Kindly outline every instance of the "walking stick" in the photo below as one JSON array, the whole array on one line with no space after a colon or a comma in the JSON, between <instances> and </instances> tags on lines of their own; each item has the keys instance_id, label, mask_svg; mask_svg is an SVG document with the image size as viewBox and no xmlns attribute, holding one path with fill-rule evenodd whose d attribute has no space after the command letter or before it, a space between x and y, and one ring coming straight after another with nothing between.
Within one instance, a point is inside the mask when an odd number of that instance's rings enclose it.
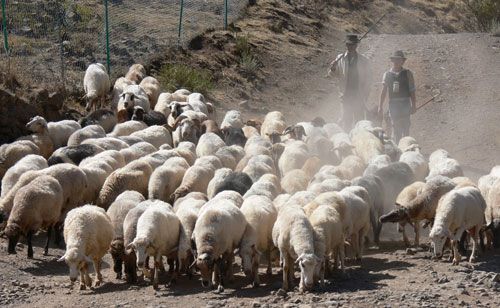
<instances>
[{"instance_id":1,"label":"walking stick","mask_svg":"<svg viewBox=\"0 0 500 308\"><path fill-rule=\"evenodd\" d=\"M429 99L423 104L417 107L416 110L417 111L423 107L428 104L432 101L441 94L437 94L435 95ZM396 119L391 120L394 122L401 120L404 116L400 117Z\"/></svg>"}]
</instances>

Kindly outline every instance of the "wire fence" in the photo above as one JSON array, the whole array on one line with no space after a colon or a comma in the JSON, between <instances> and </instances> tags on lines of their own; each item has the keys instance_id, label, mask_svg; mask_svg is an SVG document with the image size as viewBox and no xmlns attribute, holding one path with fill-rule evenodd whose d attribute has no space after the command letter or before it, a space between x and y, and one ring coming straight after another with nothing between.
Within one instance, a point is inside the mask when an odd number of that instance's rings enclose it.
<instances>
[{"instance_id":1,"label":"wire fence","mask_svg":"<svg viewBox=\"0 0 500 308\"><path fill-rule=\"evenodd\" d=\"M14 75L22 85L69 89L81 86L86 67L91 63L100 62L107 66L113 79L123 74L132 63L146 63L148 57L172 46L185 47L193 37L209 29L224 29L241 16L250 0L82 0L78 1L62 0L19 0L13 1L1 0L2 8L1 31L3 38L3 47L0 54L0 66L5 73Z\"/></svg>"}]
</instances>

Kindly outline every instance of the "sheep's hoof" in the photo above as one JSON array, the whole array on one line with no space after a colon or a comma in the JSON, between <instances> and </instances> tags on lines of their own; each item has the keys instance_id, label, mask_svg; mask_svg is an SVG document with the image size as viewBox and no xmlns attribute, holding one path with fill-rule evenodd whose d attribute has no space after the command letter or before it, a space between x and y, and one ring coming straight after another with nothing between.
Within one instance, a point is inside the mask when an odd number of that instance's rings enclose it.
<instances>
[{"instance_id":1,"label":"sheep's hoof","mask_svg":"<svg viewBox=\"0 0 500 308\"><path fill-rule=\"evenodd\" d=\"M260 283L258 282L254 282L256 281L252 282L252 287L256 288L260 286Z\"/></svg>"},{"instance_id":2,"label":"sheep's hoof","mask_svg":"<svg viewBox=\"0 0 500 308\"><path fill-rule=\"evenodd\" d=\"M452 265L458 265L459 264L459 260L457 259L453 259Z\"/></svg>"},{"instance_id":3,"label":"sheep's hoof","mask_svg":"<svg viewBox=\"0 0 500 308\"><path fill-rule=\"evenodd\" d=\"M122 278L122 273L117 273L116 278L116 279L121 280Z\"/></svg>"},{"instance_id":4,"label":"sheep's hoof","mask_svg":"<svg viewBox=\"0 0 500 308\"><path fill-rule=\"evenodd\" d=\"M224 292L224 287L221 285L219 285L217 289L217 293L221 293Z\"/></svg>"},{"instance_id":5,"label":"sheep's hoof","mask_svg":"<svg viewBox=\"0 0 500 308\"><path fill-rule=\"evenodd\" d=\"M82 290L86 290L86 285L84 284L80 284L80 285L79 289Z\"/></svg>"},{"instance_id":6,"label":"sheep's hoof","mask_svg":"<svg viewBox=\"0 0 500 308\"><path fill-rule=\"evenodd\" d=\"M48 256L49 255L48 250L45 250L43 254L44 256Z\"/></svg>"}]
</instances>

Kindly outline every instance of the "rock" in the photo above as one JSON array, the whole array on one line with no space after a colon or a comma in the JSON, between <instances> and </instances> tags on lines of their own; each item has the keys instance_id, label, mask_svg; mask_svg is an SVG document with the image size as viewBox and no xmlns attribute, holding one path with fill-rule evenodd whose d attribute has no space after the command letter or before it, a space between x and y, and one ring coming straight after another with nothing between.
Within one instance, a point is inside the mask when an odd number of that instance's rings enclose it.
<instances>
[{"instance_id":1,"label":"rock","mask_svg":"<svg viewBox=\"0 0 500 308\"><path fill-rule=\"evenodd\" d=\"M415 255L416 251L415 250L411 248L407 248L406 250L406 254L409 255Z\"/></svg>"},{"instance_id":2,"label":"rock","mask_svg":"<svg viewBox=\"0 0 500 308\"><path fill-rule=\"evenodd\" d=\"M314 296L311 298L312 302L318 302L322 299L318 296Z\"/></svg>"},{"instance_id":3,"label":"rock","mask_svg":"<svg viewBox=\"0 0 500 308\"><path fill-rule=\"evenodd\" d=\"M482 297L489 297L489 294L486 292L484 292L479 295Z\"/></svg>"},{"instance_id":4,"label":"rock","mask_svg":"<svg viewBox=\"0 0 500 308\"><path fill-rule=\"evenodd\" d=\"M258 302L253 302L252 305L252 307L256 308L261 307L261 304Z\"/></svg>"},{"instance_id":5,"label":"rock","mask_svg":"<svg viewBox=\"0 0 500 308\"><path fill-rule=\"evenodd\" d=\"M449 282L448 278L445 276L439 279L438 280L437 282L440 284L443 284Z\"/></svg>"},{"instance_id":6,"label":"rock","mask_svg":"<svg viewBox=\"0 0 500 308\"><path fill-rule=\"evenodd\" d=\"M247 100L243 100L245 101L241 101L239 104L239 107L248 108L249 108L249 101Z\"/></svg>"},{"instance_id":7,"label":"rock","mask_svg":"<svg viewBox=\"0 0 500 308\"><path fill-rule=\"evenodd\" d=\"M299 298L296 298L294 299L290 302L297 304L301 303L303 301Z\"/></svg>"},{"instance_id":8,"label":"rock","mask_svg":"<svg viewBox=\"0 0 500 308\"><path fill-rule=\"evenodd\" d=\"M287 295L287 292L282 289L279 289L276 293L277 296L284 297Z\"/></svg>"}]
</instances>

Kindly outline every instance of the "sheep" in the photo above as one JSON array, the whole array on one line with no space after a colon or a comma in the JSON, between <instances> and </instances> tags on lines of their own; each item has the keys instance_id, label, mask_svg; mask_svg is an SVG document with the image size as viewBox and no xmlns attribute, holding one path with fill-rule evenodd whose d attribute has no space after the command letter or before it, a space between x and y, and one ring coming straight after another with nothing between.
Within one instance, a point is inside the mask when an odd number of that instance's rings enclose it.
<instances>
[{"instance_id":1,"label":"sheep","mask_svg":"<svg viewBox=\"0 0 500 308\"><path fill-rule=\"evenodd\" d=\"M69 138L75 131L81 129L81 125L77 122L73 120L62 120L55 122L48 122L47 125L48 132L54 146L54 149L57 149L61 147L66 146Z\"/></svg>"},{"instance_id":2,"label":"sheep","mask_svg":"<svg viewBox=\"0 0 500 308\"><path fill-rule=\"evenodd\" d=\"M125 76L126 79L130 81L134 84L139 84L146 76L146 71L145 67L141 64L135 64L131 65L128 71Z\"/></svg>"},{"instance_id":3,"label":"sheep","mask_svg":"<svg viewBox=\"0 0 500 308\"><path fill-rule=\"evenodd\" d=\"M38 147L40 151L40 155L47 159L48 159L54 150L54 145L48 131L47 121L43 117L39 116L34 116L25 126L34 133L28 136L24 136L17 139L18 141L23 140L28 140L33 142Z\"/></svg>"},{"instance_id":4,"label":"sheep","mask_svg":"<svg viewBox=\"0 0 500 308\"><path fill-rule=\"evenodd\" d=\"M333 169L333 174L339 177L340 179L349 180L362 175L365 165L362 159L355 155L350 155L345 158L342 161L338 166Z\"/></svg>"},{"instance_id":5,"label":"sheep","mask_svg":"<svg viewBox=\"0 0 500 308\"><path fill-rule=\"evenodd\" d=\"M331 164L336 163L339 161L335 155L333 155L333 148L334 150L333 142L329 140L329 139L322 135L314 134L316 135L310 135L306 138L306 142L310 155L318 156L323 164Z\"/></svg>"},{"instance_id":6,"label":"sheep","mask_svg":"<svg viewBox=\"0 0 500 308\"><path fill-rule=\"evenodd\" d=\"M92 205L87 205L73 209L69 212L64 223L64 238L66 245L66 250L64 254L58 261L65 261L69 267L70 271L69 275L72 285L76 280L80 272L80 290L84 290L88 287L92 287L92 280L88 273L88 263L93 262L97 280L95 284L96 287L102 284L101 264L103 256L106 254L113 238L113 225L103 209Z\"/></svg>"},{"instance_id":7,"label":"sheep","mask_svg":"<svg viewBox=\"0 0 500 308\"><path fill-rule=\"evenodd\" d=\"M112 110L104 109L97 109L85 117L79 120L79 124L83 127L90 125L100 125L104 129L106 133L110 133L112 131L118 120L116 115Z\"/></svg>"},{"instance_id":8,"label":"sheep","mask_svg":"<svg viewBox=\"0 0 500 308\"><path fill-rule=\"evenodd\" d=\"M473 187L461 187L453 190L441 198L437 207L433 226L429 235L433 245L435 257L441 257L443 253L443 246L447 238L451 239L453 250L453 265L458 265L461 258L458 248L458 241L461 237L464 231L470 234L473 242L472 252L468 262L475 262L477 246L479 237L479 232L484 223L484 214L486 206L485 201L478 189Z\"/></svg>"},{"instance_id":9,"label":"sheep","mask_svg":"<svg viewBox=\"0 0 500 308\"><path fill-rule=\"evenodd\" d=\"M324 130L329 138L331 138L336 134L340 133L344 133L343 129L337 124L335 123L326 123L323 127Z\"/></svg>"},{"instance_id":10,"label":"sheep","mask_svg":"<svg viewBox=\"0 0 500 308\"><path fill-rule=\"evenodd\" d=\"M67 145L70 146L75 146L81 144L84 140L92 138L101 138L106 137L106 133L103 128L99 125L88 125L90 126L83 127L83 128L76 131L69 137Z\"/></svg>"},{"instance_id":11,"label":"sheep","mask_svg":"<svg viewBox=\"0 0 500 308\"><path fill-rule=\"evenodd\" d=\"M149 100L147 94L141 86L137 85L130 85L125 88L123 92L120 96L117 109L120 111L124 109L132 111L135 106L139 106L143 108L145 112L149 112L151 108Z\"/></svg>"},{"instance_id":12,"label":"sheep","mask_svg":"<svg viewBox=\"0 0 500 308\"><path fill-rule=\"evenodd\" d=\"M281 112L277 111L274 111L267 113L260 129L260 133L263 137L268 138L272 135L275 134L282 134L286 127L286 125L283 114Z\"/></svg>"},{"instance_id":13,"label":"sheep","mask_svg":"<svg viewBox=\"0 0 500 308\"><path fill-rule=\"evenodd\" d=\"M168 256L177 251L179 245L179 241L182 231L179 219L172 210L171 205L159 200L147 200L150 204L144 212L139 218L137 222L137 231L136 236L132 242L126 247L127 250L134 249L137 260L137 267L146 274L146 269L144 268L146 256L151 256L154 258L153 281L153 288L158 289L158 282L159 268L162 267L162 256ZM175 273L171 281L176 281ZM181 245L188 245L184 243Z\"/></svg>"},{"instance_id":14,"label":"sheep","mask_svg":"<svg viewBox=\"0 0 500 308\"><path fill-rule=\"evenodd\" d=\"M322 260L316 270L316 275L320 280L320 285L324 287L324 279L325 271L329 273L329 263L328 261L330 254L334 254L335 258L335 265L337 262L337 255L340 262L341 269L344 273L344 258L345 254L344 247L344 239L343 226L340 213L331 205L324 204L318 206L309 217L313 229L317 238L315 244L315 254Z\"/></svg>"},{"instance_id":15,"label":"sheep","mask_svg":"<svg viewBox=\"0 0 500 308\"><path fill-rule=\"evenodd\" d=\"M270 199L264 196L253 195L245 199L240 209L244 216L247 222L247 226L242 238L239 251L242 261L242 266L246 276L252 279L253 286L258 286L260 283L258 273L258 269L260 261L260 255L265 252L268 260L267 274L272 275L271 252L274 247L272 239L272 230L277 217L277 212Z\"/></svg>"},{"instance_id":16,"label":"sheep","mask_svg":"<svg viewBox=\"0 0 500 308\"><path fill-rule=\"evenodd\" d=\"M85 73L84 77L83 84L85 94L86 104L85 109L88 113L93 109L91 108L97 109L105 105L104 104L110 88L110 81L109 76L106 69L103 64L98 63L90 64Z\"/></svg>"},{"instance_id":17,"label":"sheep","mask_svg":"<svg viewBox=\"0 0 500 308\"><path fill-rule=\"evenodd\" d=\"M148 163L140 161L134 161L122 168L116 170L109 175L101 189L97 201L97 205L106 209L107 209L112 202L118 195L127 190L136 190L144 196L147 196L148 183L152 172L152 168Z\"/></svg>"},{"instance_id":18,"label":"sheep","mask_svg":"<svg viewBox=\"0 0 500 308\"><path fill-rule=\"evenodd\" d=\"M277 176L273 174L265 174L259 178L258 181L254 182L250 188L243 196L244 199L254 195L258 195L265 196L273 201L281 191L281 187L280 182Z\"/></svg>"},{"instance_id":19,"label":"sheep","mask_svg":"<svg viewBox=\"0 0 500 308\"><path fill-rule=\"evenodd\" d=\"M172 146L172 137L170 132L163 126L154 125L133 133L132 132L131 136L140 138L158 148L162 145L165 144Z\"/></svg>"},{"instance_id":20,"label":"sheep","mask_svg":"<svg viewBox=\"0 0 500 308\"><path fill-rule=\"evenodd\" d=\"M398 162L402 153L402 152L399 148L394 142L393 140L389 139L383 139L384 151L385 154L389 156L392 162Z\"/></svg>"},{"instance_id":21,"label":"sheep","mask_svg":"<svg viewBox=\"0 0 500 308\"><path fill-rule=\"evenodd\" d=\"M68 146L57 149L49 158L47 161L49 166L62 163L69 163L77 165L84 159L95 155L105 150L101 147L93 144L81 144L74 146Z\"/></svg>"},{"instance_id":22,"label":"sheep","mask_svg":"<svg viewBox=\"0 0 500 308\"><path fill-rule=\"evenodd\" d=\"M241 147L237 145L233 145L231 146L224 146L218 149L214 156L216 156L220 159L223 166L231 169L235 169L240 160L244 157L245 153L242 147Z\"/></svg>"},{"instance_id":23,"label":"sheep","mask_svg":"<svg viewBox=\"0 0 500 308\"><path fill-rule=\"evenodd\" d=\"M429 158L429 174L426 179L430 179L434 176L439 175L446 176L450 178L456 177L463 176L463 171L458 161L450 157L448 152L442 149L438 149L431 154Z\"/></svg>"},{"instance_id":24,"label":"sheep","mask_svg":"<svg viewBox=\"0 0 500 308\"><path fill-rule=\"evenodd\" d=\"M155 78L150 76L146 76L148 77L143 78L139 84L144 90L146 93L148 97L150 104L151 109L154 109L160 94L160 85L159 81Z\"/></svg>"},{"instance_id":25,"label":"sheep","mask_svg":"<svg viewBox=\"0 0 500 308\"><path fill-rule=\"evenodd\" d=\"M137 233L137 223L140 217L151 203L152 202L141 202L129 210L124 219L123 224L123 244L125 248L122 258L124 266L125 278L128 283L133 283L137 282L137 259L135 253L132 249L127 249L128 245L132 243Z\"/></svg>"},{"instance_id":26,"label":"sheep","mask_svg":"<svg viewBox=\"0 0 500 308\"><path fill-rule=\"evenodd\" d=\"M206 204L200 213L192 234L192 247L195 257L194 265L198 268L201 274L202 286L207 287L218 284L218 291L223 292L225 278L232 279L232 264L234 257L234 250L239 246L247 224L245 217L241 211L232 202L222 199L217 200Z\"/></svg>"},{"instance_id":27,"label":"sheep","mask_svg":"<svg viewBox=\"0 0 500 308\"><path fill-rule=\"evenodd\" d=\"M140 161L148 163L151 167L153 171L157 168L164 164L169 158L176 157L180 157L180 155L174 150L162 150L155 152L144 157L142 157L135 161Z\"/></svg>"},{"instance_id":28,"label":"sheep","mask_svg":"<svg viewBox=\"0 0 500 308\"><path fill-rule=\"evenodd\" d=\"M6 171L22 158L27 155L33 154L40 155L40 150L38 146L34 142L27 140L20 140L9 144L5 144L0 147L0 180L4 176Z\"/></svg>"},{"instance_id":29,"label":"sheep","mask_svg":"<svg viewBox=\"0 0 500 308\"><path fill-rule=\"evenodd\" d=\"M102 164L109 165L106 167L101 167L110 173L116 169L124 167L126 163L124 158L120 151L112 150L108 150L97 154L95 156L84 159L79 165L80 167L93 166L91 165L97 166L101 166Z\"/></svg>"},{"instance_id":30,"label":"sheep","mask_svg":"<svg viewBox=\"0 0 500 308\"><path fill-rule=\"evenodd\" d=\"M234 205L239 208L240 208L244 201L243 197L242 196L239 192L232 190L225 190L220 192L219 192L210 200L209 201L210 203L217 202L217 200L223 200L231 202ZM203 209L205 205L201 208Z\"/></svg>"},{"instance_id":31,"label":"sheep","mask_svg":"<svg viewBox=\"0 0 500 308\"><path fill-rule=\"evenodd\" d=\"M229 168L222 168L216 170L213 177L210 181L207 187L207 196L210 200L211 199L215 196L216 192L217 189L221 186L224 181L224 179L228 176L234 172Z\"/></svg>"},{"instance_id":32,"label":"sheep","mask_svg":"<svg viewBox=\"0 0 500 308\"><path fill-rule=\"evenodd\" d=\"M233 145L238 145L242 147L245 146L247 139L244 134L243 129L239 128L228 127L222 130L223 139L226 145L230 146Z\"/></svg>"},{"instance_id":33,"label":"sheep","mask_svg":"<svg viewBox=\"0 0 500 308\"><path fill-rule=\"evenodd\" d=\"M199 138L198 143L196 149L196 153L198 157L200 157L208 155L213 155L221 148L226 145L224 141L217 135L214 133L205 133Z\"/></svg>"},{"instance_id":34,"label":"sheep","mask_svg":"<svg viewBox=\"0 0 500 308\"><path fill-rule=\"evenodd\" d=\"M33 258L32 236L41 228L47 228L47 241L45 246L44 255L48 254L50 236L53 228L59 220L60 215L63 202L63 194L62 187L56 179L47 175L38 177L18 190L14 198L12 210L5 229L5 234L8 238L8 254L16 254L15 249L20 235L26 235L28 247L28 258Z\"/></svg>"},{"instance_id":35,"label":"sheep","mask_svg":"<svg viewBox=\"0 0 500 308\"><path fill-rule=\"evenodd\" d=\"M388 155L384 154L382 155L378 155L372 158L368 165L367 165L365 170L362 175L366 175L375 174L377 170L387 166L392 162L390 157Z\"/></svg>"},{"instance_id":36,"label":"sheep","mask_svg":"<svg viewBox=\"0 0 500 308\"><path fill-rule=\"evenodd\" d=\"M122 279L122 269L123 257L125 253L124 236L124 220L129 211L141 202L145 200L144 196L135 191L123 191L110 206L107 211L107 214L113 226L114 236L110 246L110 251L114 264L113 268L117 279Z\"/></svg>"},{"instance_id":37,"label":"sheep","mask_svg":"<svg viewBox=\"0 0 500 308\"><path fill-rule=\"evenodd\" d=\"M118 107L118 103L121 95L126 87L135 83L131 81L124 77L119 77L115 82L112 91L112 95L110 109L114 112L116 112Z\"/></svg>"},{"instance_id":38,"label":"sheep","mask_svg":"<svg viewBox=\"0 0 500 308\"><path fill-rule=\"evenodd\" d=\"M181 184L170 197L174 201L190 192L196 191L206 193L208 185L210 181L214 176L215 170L219 169L221 165L219 159L214 156L203 156L214 161L212 165L209 161L205 162L200 159L197 160L194 165L188 168L185 173Z\"/></svg>"},{"instance_id":39,"label":"sheep","mask_svg":"<svg viewBox=\"0 0 500 308\"><path fill-rule=\"evenodd\" d=\"M220 184L215 187L213 194L214 196L223 191L228 190L237 192L242 196L249 190L253 183L252 179L246 173L242 172L231 172L224 177L220 183Z\"/></svg>"},{"instance_id":40,"label":"sheep","mask_svg":"<svg viewBox=\"0 0 500 308\"><path fill-rule=\"evenodd\" d=\"M183 114L188 111L193 111L191 106L189 104L173 100L170 104L169 106L170 108L170 112L168 117L167 118L167 124L171 126L174 126L174 124L177 118L182 114ZM205 113L203 115L206 117Z\"/></svg>"},{"instance_id":41,"label":"sheep","mask_svg":"<svg viewBox=\"0 0 500 308\"><path fill-rule=\"evenodd\" d=\"M118 123L114 128L112 132L108 134L108 136L113 137L125 136L129 136L133 133L147 128L148 127L144 122L140 121L135 121L131 120L133 121L129 121L122 123Z\"/></svg>"},{"instance_id":42,"label":"sheep","mask_svg":"<svg viewBox=\"0 0 500 308\"><path fill-rule=\"evenodd\" d=\"M221 132L219 127L217 123L213 120L206 120L201 123L200 130L200 134L211 133L213 133L219 136L221 136Z\"/></svg>"},{"instance_id":43,"label":"sheep","mask_svg":"<svg viewBox=\"0 0 500 308\"><path fill-rule=\"evenodd\" d=\"M339 192L326 192L318 195L314 195L310 198L308 202L303 205L304 212L308 218L313 214L316 209L322 205L327 205L334 208L340 215L342 226L342 234L347 237L352 234L353 224L353 218L352 216L353 212L349 209L345 199ZM293 198L292 201L293 204Z\"/></svg>"},{"instance_id":44,"label":"sheep","mask_svg":"<svg viewBox=\"0 0 500 308\"><path fill-rule=\"evenodd\" d=\"M295 169L300 169L308 158L309 154L307 147L305 143L301 141L294 141L287 144L280 158L278 164L280 173L283 177L288 171Z\"/></svg>"},{"instance_id":45,"label":"sheep","mask_svg":"<svg viewBox=\"0 0 500 308\"><path fill-rule=\"evenodd\" d=\"M398 148L404 153L405 152L417 150L421 149L416 139L410 136L406 136L402 138L401 138L398 144Z\"/></svg>"},{"instance_id":46,"label":"sheep","mask_svg":"<svg viewBox=\"0 0 500 308\"><path fill-rule=\"evenodd\" d=\"M196 159L196 146L194 143L187 141L181 141L177 146L175 150L181 157L185 158L189 165L193 165Z\"/></svg>"},{"instance_id":47,"label":"sheep","mask_svg":"<svg viewBox=\"0 0 500 308\"><path fill-rule=\"evenodd\" d=\"M310 178L314 177L314 175L318 172L322 165L321 161L318 157L314 156L308 158L302 167L301 170L305 172L306 175Z\"/></svg>"},{"instance_id":48,"label":"sheep","mask_svg":"<svg viewBox=\"0 0 500 308\"><path fill-rule=\"evenodd\" d=\"M115 138L117 138L123 141L129 145L130 146L135 145L133 144L144 142L144 141L142 138L129 136L119 136ZM109 137L113 137L112 136L108 134L107 136ZM154 148L157 150L159 149Z\"/></svg>"},{"instance_id":49,"label":"sheep","mask_svg":"<svg viewBox=\"0 0 500 308\"><path fill-rule=\"evenodd\" d=\"M167 159L163 165L154 170L150 178L148 186L148 193L149 199L158 199L166 202L170 201L170 197L181 183L185 173L189 166L186 160L181 157L172 157Z\"/></svg>"},{"instance_id":50,"label":"sheep","mask_svg":"<svg viewBox=\"0 0 500 308\"><path fill-rule=\"evenodd\" d=\"M220 129L223 130L230 127L233 128L241 128L243 127L243 123L242 118L240 111L235 110L231 110L227 112L226 112L225 116L220 126Z\"/></svg>"},{"instance_id":51,"label":"sheep","mask_svg":"<svg viewBox=\"0 0 500 308\"><path fill-rule=\"evenodd\" d=\"M276 172L273 159L267 155L256 155L249 159L247 164L241 171L247 174L252 180L254 182L258 181L260 177L267 173L276 174ZM234 169L238 171L238 168Z\"/></svg>"},{"instance_id":52,"label":"sheep","mask_svg":"<svg viewBox=\"0 0 500 308\"><path fill-rule=\"evenodd\" d=\"M352 226L351 233L347 235L350 239L353 247L355 260L360 261L363 253L364 242L365 238L369 231L371 226L370 223L370 201L368 191L360 186L351 186L344 189L338 193L343 197L346 204L352 220Z\"/></svg>"},{"instance_id":53,"label":"sheep","mask_svg":"<svg viewBox=\"0 0 500 308\"><path fill-rule=\"evenodd\" d=\"M282 134L282 136L284 136L291 135L289 136L288 136L288 140L292 140L291 139L295 140L302 141L304 136L307 136L306 132L303 126L301 125L292 125L294 126L290 126L286 127ZM315 128L311 126L309 126L312 128Z\"/></svg>"},{"instance_id":54,"label":"sheep","mask_svg":"<svg viewBox=\"0 0 500 308\"><path fill-rule=\"evenodd\" d=\"M384 154L384 146L378 137L371 132L364 129L355 127L351 133L351 139L357 155L362 158L365 164L369 164L372 158Z\"/></svg>"},{"instance_id":55,"label":"sheep","mask_svg":"<svg viewBox=\"0 0 500 308\"><path fill-rule=\"evenodd\" d=\"M256 128L252 126L250 126L246 125L242 127L242 130L244 134L245 138L249 139L250 138L256 136L260 136L259 130Z\"/></svg>"},{"instance_id":56,"label":"sheep","mask_svg":"<svg viewBox=\"0 0 500 308\"><path fill-rule=\"evenodd\" d=\"M168 119L171 112L170 106L171 100L171 94L169 93L161 93L158 98L157 102L153 110L160 113L166 118L164 119Z\"/></svg>"},{"instance_id":57,"label":"sheep","mask_svg":"<svg viewBox=\"0 0 500 308\"><path fill-rule=\"evenodd\" d=\"M306 289L312 288L313 284L314 269L318 263L322 261L315 253L314 243L316 238L313 228L302 208L298 204L292 203L289 205L281 207L278 213L276 221L273 227L272 234L273 244L280 250L280 263L283 269L283 284L282 289L288 291L293 284L294 272L294 264L298 263L300 268L301 274L299 289L302 293Z\"/></svg>"},{"instance_id":58,"label":"sheep","mask_svg":"<svg viewBox=\"0 0 500 308\"><path fill-rule=\"evenodd\" d=\"M129 147L127 143L117 138L113 137L105 137L101 138L93 138L85 139L80 145L88 144L90 145L94 145L101 148L105 150L117 150L117 151L128 148Z\"/></svg>"},{"instance_id":59,"label":"sheep","mask_svg":"<svg viewBox=\"0 0 500 308\"><path fill-rule=\"evenodd\" d=\"M412 170L415 176L415 181L424 181L428 174L429 170L429 166L424 156L418 151L408 151L401 154L399 161L407 164Z\"/></svg>"},{"instance_id":60,"label":"sheep","mask_svg":"<svg viewBox=\"0 0 500 308\"><path fill-rule=\"evenodd\" d=\"M463 176L458 176L460 177L455 177L451 179L453 183L457 184L456 185L456 188L470 186L478 188L475 182L473 182L470 178Z\"/></svg>"},{"instance_id":61,"label":"sheep","mask_svg":"<svg viewBox=\"0 0 500 308\"><path fill-rule=\"evenodd\" d=\"M393 222L398 222L402 228L403 236L406 245L410 246L404 228L406 223L413 224L415 235L415 245L419 246L419 233L421 220L433 221L434 219L439 200L447 193L456 187L456 184L447 177L437 176L431 179L423 185L419 182L408 186L399 194L396 200L401 202L395 203L396 209L380 217L380 223Z\"/></svg>"},{"instance_id":62,"label":"sheep","mask_svg":"<svg viewBox=\"0 0 500 308\"><path fill-rule=\"evenodd\" d=\"M354 147L348 134L343 132L339 132L331 136L330 139L333 143L333 150L337 158L341 160L350 155L352 155L355 153L353 151Z\"/></svg>"},{"instance_id":63,"label":"sheep","mask_svg":"<svg viewBox=\"0 0 500 308\"><path fill-rule=\"evenodd\" d=\"M0 198L4 198L10 190L17 182L23 173L32 170L39 170L49 167L46 159L39 155L30 154L26 156L21 159L13 166L8 169L3 178L1 182L1 193Z\"/></svg>"},{"instance_id":64,"label":"sheep","mask_svg":"<svg viewBox=\"0 0 500 308\"><path fill-rule=\"evenodd\" d=\"M281 186L284 192L289 194L293 194L297 192L306 190L310 179L306 173L300 169L295 169L288 172L281 180Z\"/></svg>"},{"instance_id":65,"label":"sheep","mask_svg":"<svg viewBox=\"0 0 500 308\"><path fill-rule=\"evenodd\" d=\"M370 196L371 201L370 218L373 231L374 241L377 245L379 244L380 232L381 232L382 224L379 219L384 213L384 205L385 197L384 186L382 180L378 176L372 175L366 175L368 176L359 177L352 180L352 185L364 187L368 192Z\"/></svg>"},{"instance_id":66,"label":"sheep","mask_svg":"<svg viewBox=\"0 0 500 308\"><path fill-rule=\"evenodd\" d=\"M329 179L325 179L323 182L319 183L314 183L310 184L307 188L308 191L318 194L325 192L339 191L343 189L345 187L350 185L349 181L333 178Z\"/></svg>"},{"instance_id":67,"label":"sheep","mask_svg":"<svg viewBox=\"0 0 500 308\"><path fill-rule=\"evenodd\" d=\"M198 139L200 134L200 128L198 123L189 118L178 117L174 127L173 128L174 130L172 134L173 142L173 146L176 147L180 142L185 141L189 141L195 144L198 143Z\"/></svg>"},{"instance_id":68,"label":"sheep","mask_svg":"<svg viewBox=\"0 0 500 308\"><path fill-rule=\"evenodd\" d=\"M379 177L383 184L384 198L384 212L386 213L392 209L392 207L395 203L397 196L401 192L403 188L409 185L414 182L414 175L410 167L405 163L399 162L391 163L391 164L376 171L375 176Z\"/></svg>"},{"instance_id":69,"label":"sheep","mask_svg":"<svg viewBox=\"0 0 500 308\"><path fill-rule=\"evenodd\" d=\"M492 235L492 239L489 239L489 246L493 245L493 247L498 248L500 247L500 180L497 176L496 179L489 190L488 195L487 202L487 206L485 212L486 230L491 231ZM492 171L490 174L497 174ZM488 234L487 237L491 237Z\"/></svg>"},{"instance_id":70,"label":"sheep","mask_svg":"<svg viewBox=\"0 0 500 308\"><path fill-rule=\"evenodd\" d=\"M136 143L127 148L123 149L119 151L122 155L126 164L132 162L132 161L153 153L157 151L156 147L155 147L149 143L142 141L137 143Z\"/></svg>"}]
</instances>

